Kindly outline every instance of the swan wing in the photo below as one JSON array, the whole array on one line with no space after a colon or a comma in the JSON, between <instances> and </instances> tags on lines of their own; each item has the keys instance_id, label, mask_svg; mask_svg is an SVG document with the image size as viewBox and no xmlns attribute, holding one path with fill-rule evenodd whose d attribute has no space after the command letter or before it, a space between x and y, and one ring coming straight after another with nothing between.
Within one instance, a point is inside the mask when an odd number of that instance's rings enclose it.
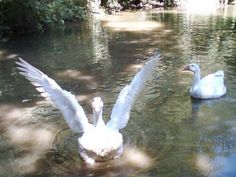
<instances>
[{"instance_id":1,"label":"swan wing","mask_svg":"<svg viewBox=\"0 0 236 177\"><path fill-rule=\"evenodd\" d=\"M218 88L224 86L224 72L221 70L218 71L212 74L208 75L201 79L200 84L203 87L211 87Z\"/></svg>"},{"instance_id":2,"label":"swan wing","mask_svg":"<svg viewBox=\"0 0 236 177\"><path fill-rule=\"evenodd\" d=\"M201 94L206 96L203 96L207 98L208 96L213 97L218 97L224 95L226 92L226 88L224 84L224 72L221 70L218 71L212 74L208 75L201 79L201 80L198 87Z\"/></svg>"},{"instance_id":3,"label":"swan wing","mask_svg":"<svg viewBox=\"0 0 236 177\"><path fill-rule=\"evenodd\" d=\"M159 51L158 51L154 53L154 54L144 66L134 77L130 84L130 85L125 86L121 91L118 96L118 98L112 110L111 116L109 122L108 120L107 126L113 129L117 130L121 129L125 127L129 119L131 109L134 102L137 97L143 89L147 80L151 77L154 71L161 56Z\"/></svg>"},{"instance_id":4,"label":"swan wing","mask_svg":"<svg viewBox=\"0 0 236 177\"><path fill-rule=\"evenodd\" d=\"M37 91L39 91L43 97L45 97L51 100L61 112L70 128L75 132L84 132L89 125L90 127L90 125L82 107L79 104L75 98L75 96L71 94L71 93L62 89L54 80L50 78L42 72L24 60L20 58L19 57L19 61L15 63L19 66L16 67L21 71L19 73L22 75L31 82L31 84L35 86Z\"/></svg>"}]
</instances>

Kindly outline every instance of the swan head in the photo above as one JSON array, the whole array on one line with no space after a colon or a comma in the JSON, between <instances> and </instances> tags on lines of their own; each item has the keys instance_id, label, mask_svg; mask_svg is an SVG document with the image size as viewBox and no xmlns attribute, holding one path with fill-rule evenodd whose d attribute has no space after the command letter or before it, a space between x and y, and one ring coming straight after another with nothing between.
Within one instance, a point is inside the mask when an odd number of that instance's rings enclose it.
<instances>
[{"instance_id":1,"label":"swan head","mask_svg":"<svg viewBox=\"0 0 236 177\"><path fill-rule=\"evenodd\" d=\"M188 65L182 70L185 71L190 71L194 73L199 72L200 72L200 69L199 65L195 64L196 63L192 63Z\"/></svg>"},{"instance_id":2,"label":"swan head","mask_svg":"<svg viewBox=\"0 0 236 177\"><path fill-rule=\"evenodd\" d=\"M103 103L101 97L96 97L93 99L92 106L93 110L96 114L97 113L101 112L103 107Z\"/></svg>"}]
</instances>

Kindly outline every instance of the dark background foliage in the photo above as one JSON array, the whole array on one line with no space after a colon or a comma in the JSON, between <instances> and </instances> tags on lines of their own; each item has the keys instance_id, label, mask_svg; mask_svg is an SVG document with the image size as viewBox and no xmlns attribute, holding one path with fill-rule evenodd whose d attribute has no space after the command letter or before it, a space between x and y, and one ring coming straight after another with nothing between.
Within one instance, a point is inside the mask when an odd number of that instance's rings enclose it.
<instances>
[{"instance_id":1,"label":"dark background foliage","mask_svg":"<svg viewBox=\"0 0 236 177\"><path fill-rule=\"evenodd\" d=\"M12 33L34 31L44 31L56 24L64 24L65 21L72 21L79 19L84 18L86 11L86 1L82 0L0 0L0 31L5 32Z\"/></svg>"},{"instance_id":2,"label":"dark background foliage","mask_svg":"<svg viewBox=\"0 0 236 177\"><path fill-rule=\"evenodd\" d=\"M78 21L76 20L85 19L89 16L89 12L92 12L91 2L96 3L100 6L106 8L108 12L112 12L117 11L128 9L136 9L141 8L146 5L150 7L167 6L174 6L180 3L185 0L100 0L102 1L96 0L0 0L0 39L5 34L13 34L29 32L41 31L45 31L56 25L61 25L66 23L64 22ZM234 0L228 0L229 3Z\"/></svg>"}]
</instances>

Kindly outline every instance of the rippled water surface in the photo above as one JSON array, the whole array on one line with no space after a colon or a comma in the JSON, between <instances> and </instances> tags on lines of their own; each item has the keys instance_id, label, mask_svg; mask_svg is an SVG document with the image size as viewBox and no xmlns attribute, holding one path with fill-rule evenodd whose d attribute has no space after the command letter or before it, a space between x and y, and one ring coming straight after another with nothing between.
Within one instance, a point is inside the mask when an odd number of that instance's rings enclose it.
<instances>
[{"instance_id":1,"label":"rippled water surface","mask_svg":"<svg viewBox=\"0 0 236 177\"><path fill-rule=\"evenodd\" d=\"M101 19L95 19L82 23L54 30L47 34L25 36L3 42L0 45L0 176L9 177L22 176L52 177L56 176L71 177L99 176L182 177L196 177L200 176L223 177L236 177L236 18L225 14L211 15L196 15L173 11L153 11L149 12L126 13L122 15L112 16ZM18 57L22 57L56 80L60 86L74 94L91 119L91 101L94 96L101 96L104 102L104 118L108 120L110 112L119 92L132 78L146 60L156 48L160 49L163 57L151 80L133 107L128 125L122 131L125 141L125 151L121 158L105 163L98 164L94 167L87 167L80 158L77 149L77 139L79 135L74 133L68 128L59 111L49 102L40 97L33 87L16 72L15 63ZM180 72L181 68L191 62L195 62L201 65L202 76L222 68L225 72L225 80L228 90L227 95L217 100L198 101L190 99L189 92L193 75Z\"/></svg>"}]
</instances>

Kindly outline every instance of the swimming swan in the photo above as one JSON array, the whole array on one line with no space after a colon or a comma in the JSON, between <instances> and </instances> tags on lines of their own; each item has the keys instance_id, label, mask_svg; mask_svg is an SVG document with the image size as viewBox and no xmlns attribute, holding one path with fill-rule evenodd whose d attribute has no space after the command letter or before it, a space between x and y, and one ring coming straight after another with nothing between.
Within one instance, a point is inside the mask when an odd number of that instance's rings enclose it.
<instances>
[{"instance_id":1,"label":"swimming swan","mask_svg":"<svg viewBox=\"0 0 236 177\"><path fill-rule=\"evenodd\" d=\"M196 64L194 63L192 63L188 65L182 70L186 71L190 71L194 73L194 77L191 89L190 88L190 93L193 98L202 99L207 99L218 98L226 94L226 88L224 84L224 72L221 70L218 71L212 74L208 75L201 79L200 71L200 67Z\"/></svg>"},{"instance_id":2,"label":"swimming swan","mask_svg":"<svg viewBox=\"0 0 236 177\"><path fill-rule=\"evenodd\" d=\"M124 128L128 122L131 108L136 98L144 87L146 82L151 76L155 69L160 58L160 52L155 52L148 62L144 66L135 76L130 84L125 86L121 91L111 113L110 120L105 124L102 118L103 103L101 97L95 97L92 102L93 114L93 124L89 123L84 111L73 95L69 92L63 89L52 79L36 68L20 58L16 63L21 75L22 75L32 83L41 94L42 96L50 99L61 112L69 127L75 132L81 132L82 136L78 138L79 152L83 160L87 163L92 165L97 161L103 161L119 157L123 151L123 138L119 130Z\"/></svg>"}]
</instances>

